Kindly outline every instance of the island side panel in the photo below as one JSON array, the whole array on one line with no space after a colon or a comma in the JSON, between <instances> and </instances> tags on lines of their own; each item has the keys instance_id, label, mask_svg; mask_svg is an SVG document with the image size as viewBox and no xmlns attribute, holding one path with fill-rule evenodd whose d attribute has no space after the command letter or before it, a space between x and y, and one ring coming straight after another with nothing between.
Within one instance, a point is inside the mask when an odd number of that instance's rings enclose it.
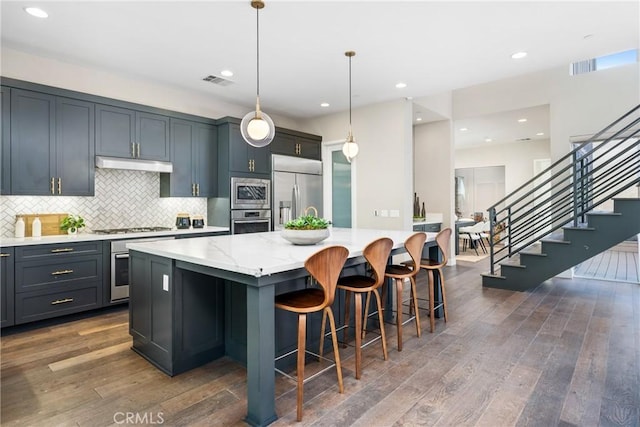
<instances>
[{"instance_id":1,"label":"island side panel","mask_svg":"<svg viewBox=\"0 0 640 427\"><path fill-rule=\"evenodd\" d=\"M276 420L275 405L275 309L274 301L275 293L275 284L257 287L247 286L247 396L248 404L246 422L255 426L265 426Z\"/></svg>"}]
</instances>

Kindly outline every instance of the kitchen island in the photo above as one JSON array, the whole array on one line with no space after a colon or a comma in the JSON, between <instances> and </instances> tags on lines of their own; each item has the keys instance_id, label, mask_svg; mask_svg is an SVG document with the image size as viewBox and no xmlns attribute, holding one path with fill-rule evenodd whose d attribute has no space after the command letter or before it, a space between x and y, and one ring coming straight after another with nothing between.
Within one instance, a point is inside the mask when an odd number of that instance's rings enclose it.
<instances>
[{"instance_id":1,"label":"kitchen island","mask_svg":"<svg viewBox=\"0 0 640 427\"><path fill-rule=\"evenodd\" d=\"M365 263L361 253L367 244L380 237L390 237L394 243L393 253L404 252L404 242L413 231L354 229L332 228L330 237L319 244L310 246L295 246L284 240L278 232L259 233L130 244L130 332L133 338L133 349L167 374L175 375L225 355L247 364L247 415L245 421L252 425L267 425L277 419L275 411L275 377L276 335L283 331L276 331L275 295L301 283L308 274L304 268L304 261L311 255L327 245L343 245L350 251L345 268ZM427 233L427 243L424 248L435 247L435 233Z\"/></svg>"}]
</instances>

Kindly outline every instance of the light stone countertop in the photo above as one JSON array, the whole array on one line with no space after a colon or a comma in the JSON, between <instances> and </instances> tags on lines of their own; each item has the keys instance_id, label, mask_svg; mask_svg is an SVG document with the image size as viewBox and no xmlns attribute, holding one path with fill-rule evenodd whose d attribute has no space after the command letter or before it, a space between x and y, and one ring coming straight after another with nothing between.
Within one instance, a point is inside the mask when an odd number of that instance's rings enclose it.
<instances>
[{"instance_id":1,"label":"light stone countertop","mask_svg":"<svg viewBox=\"0 0 640 427\"><path fill-rule=\"evenodd\" d=\"M203 228L175 229L163 231L113 234L100 234L86 233L82 232L75 235L57 235L37 237L13 238L0 238L0 246L5 247L65 243L72 243L101 240L109 240L132 239L157 237L162 236L191 235L196 236L199 234L217 232L229 232L229 227L224 227L208 226Z\"/></svg>"},{"instance_id":2,"label":"light stone countertop","mask_svg":"<svg viewBox=\"0 0 640 427\"><path fill-rule=\"evenodd\" d=\"M442 223L443 221L443 214L441 213L426 213L424 219L418 221L414 220L413 225L421 225L438 223Z\"/></svg>"},{"instance_id":3,"label":"light stone countertop","mask_svg":"<svg viewBox=\"0 0 640 427\"><path fill-rule=\"evenodd\" d=\"M367 244L380 237L390 237L394 243L394 249L402 248L406 239L415 232L411 231L334 228L330 228L330 237L316 245L303 246L293 245L280 236L280 231L272 232L206 237L176 240L126 244L129 249L194 264L257 277L303 268L305 260L311 255L325 247L333 245L345 246L349 251L349 258L361 256L364 248ZM437 233L426 232L427 241L434 241Z\"/></svg>"}]
</instances>

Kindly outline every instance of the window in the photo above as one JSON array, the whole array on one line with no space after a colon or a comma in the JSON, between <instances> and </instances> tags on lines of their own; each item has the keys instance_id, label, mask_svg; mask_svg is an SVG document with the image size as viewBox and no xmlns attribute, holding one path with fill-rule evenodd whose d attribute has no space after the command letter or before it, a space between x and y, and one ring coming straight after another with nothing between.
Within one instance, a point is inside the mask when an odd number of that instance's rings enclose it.
<instances>
[{"instance_id":1,"label":"window","mask_svg":"<svg viewBox=\"0 0 640 427\"><path fill-rule=\"evenodd\" d=\"M570 65L570 75L577 75L619 66L638 62L638 50L635 49L625 51L598 57L581 61L575 62Z\"/></svg>"}]
</instances>

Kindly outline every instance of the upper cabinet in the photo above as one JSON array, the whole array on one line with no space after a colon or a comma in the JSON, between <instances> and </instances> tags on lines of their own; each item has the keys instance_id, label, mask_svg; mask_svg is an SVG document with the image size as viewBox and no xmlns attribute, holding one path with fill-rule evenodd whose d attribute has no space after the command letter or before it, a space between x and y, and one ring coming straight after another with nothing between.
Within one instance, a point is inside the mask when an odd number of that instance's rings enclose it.
<instances>
[{"instance_id":1,"label":"upper cabinet","mask_svg":"<svg viewBox=\"0 0 640 427\"><path fill-rule=\"evenodd\" d=\"M171 156L169 130L169 118L165 116L106 105L96 105L96 155L126 158L136 158L150 160L169 161Z\"/></svg>"},{"instance_id":2,"label":"upper cabinet","mask_svg":"<svg viewBox=\"0 0 640 427\"><path fill-rule=\"evenodd\" d=\"M171 196L178 197L215 197L217 190L217 131L215 126L186 120L171 119L170 126L173 173L160 175L160 196L165 197Z\"/></svg>"},{"instance_id":3,"label":"upper cabinet","mask_svg":"<svg viewBox=\"0 0 640 427\"><path fill-rule=\"evenodd\" d=\"M18 89L11 89L10 127L11 165L11 195L49 195L94 196L94 103Z\"/></svg>"},{"instance_id":4,"label":"upper cabinet","mask_svg":"<svg viewBox=\"0 0 640 427\"><path fill-rule=\"evenodd\" d=\"M231 172L258 174L271 174L270 157L270 151L268 147L254 147L248 144L242 137L239 124L235 123L225 123L220 130L222 135L219 140L221 144L226 142L229 152L229 168Z\"/></svg>"},{"instance_id":5,"label":"upper cabinet","mask_svg":"<svg viewBox=\"0 0 640 427\"><path fill-rule=\"evenodd\" d=\"M272 154L279 154L321 160L321 137L307 136L303 136L295 134L290 134L280 129L277 129L275 137L270 146Z\"/></svg>"},{"instance_id":6,"label":"upper cabinet","mask_svg":"<svg viewBox=\"0 0 640 427\"><path fill-rule=\"evenodd\" d=\"M10 194L11 189L10 182L11 177L10 140L10 88L2 86L0 89L1 113L1 128L0 163L1 170L0 173L0 194Z\"/></svg>"}]
</instances>

